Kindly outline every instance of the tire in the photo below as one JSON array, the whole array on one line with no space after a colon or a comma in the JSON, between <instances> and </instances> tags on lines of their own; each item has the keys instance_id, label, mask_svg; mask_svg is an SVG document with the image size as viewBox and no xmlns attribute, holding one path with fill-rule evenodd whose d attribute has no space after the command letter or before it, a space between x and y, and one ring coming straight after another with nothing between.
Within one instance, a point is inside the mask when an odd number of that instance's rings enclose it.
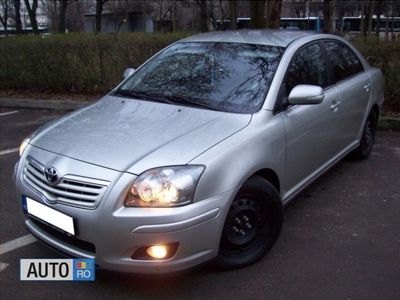
<instances>
[{"instance_id":1,"label":"tire","mask_svg":"<svg viewBox=\"0 0 400 300\"><path fill-rule=\"evenodd\" d=\"M361 139L360 144L352 153L352 158L356 159L357 160L363 160L368 158L372 150L373 146L375 142L375 136L377 124L378 117L374 111L371 111L364 127Z\"/></svg>"},{"instance_id":2,"label":"tire","mask_svg":"<svg viewBox=\"0 0 400 300\"><path fill-rule=\"evenodd\" d=\"M276 189L266 180L259 176L255 176L248 180L239 191L232 203L226 218L221 237L219 253L216 259L216 265L221 269L227 270L244 267L254 263L263 257L272 247L275 243L281 231L283 220L283 206L279 195Z\"/></svg>"}]
</instances>

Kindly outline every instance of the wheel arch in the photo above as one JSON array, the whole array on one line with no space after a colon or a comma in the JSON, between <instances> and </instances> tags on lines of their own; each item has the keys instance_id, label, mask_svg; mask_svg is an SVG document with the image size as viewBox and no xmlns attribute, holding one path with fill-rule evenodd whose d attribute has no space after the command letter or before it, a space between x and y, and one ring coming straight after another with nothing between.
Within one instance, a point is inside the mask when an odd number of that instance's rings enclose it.
<instances>
[{"instance_id":1,"label":"wheel arch","mask_svg":"<svg viewBox=\"0 0 400 300\"><path fill-rule=\"evenodd\" d=\"M264 168L264 169L259 170L253 174L250 178L254 176L259 176L263 178L273 185L276 190L280 193L281 187L279 178L276 172L272 169L268 168Z\"/></svg>"},{"instance_id":2,"label":"wheel arch","mask_svg":"<svg viewBox=\"0 0 400 300\"><path fill-rule=\"evenodd\" d=\"M380 109L378 105L378 104L375 103L372 108L371 111L372 112L374 112L376 117L377 117L377 121L379 119L380 113Z\"/></svg>"}]
</instances>

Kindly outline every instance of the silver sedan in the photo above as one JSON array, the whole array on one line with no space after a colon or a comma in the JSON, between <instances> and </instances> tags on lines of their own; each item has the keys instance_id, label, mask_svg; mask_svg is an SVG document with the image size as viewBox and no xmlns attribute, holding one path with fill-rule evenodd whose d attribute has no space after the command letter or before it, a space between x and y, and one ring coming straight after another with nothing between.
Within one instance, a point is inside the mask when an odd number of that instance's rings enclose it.
<instances>
[{"instance_id":1,"label":"silver sedan","mask_svg":"<svg viewBox=\"0 0 400 300\"><path fill-rule=\"evenodd\" d=\"M15 182L28 230L39 239L71 257L96 258L96 264L102 268L135 273L164 273L187 269L213 259L218 266L227 269L246 266L262 258L276 242L282 227L284 206L313 181L349 153L356 159L367 159L374 144L375 130L383 101L383 77L381 71L372 67L348 41L333 35L265 30L251 30L201 34L178 41L158 53L137 69L126 69L125 80L106 96L94 103L40 128L21 144L20 159L15 168Z\"/></svg>"}]
</instances>

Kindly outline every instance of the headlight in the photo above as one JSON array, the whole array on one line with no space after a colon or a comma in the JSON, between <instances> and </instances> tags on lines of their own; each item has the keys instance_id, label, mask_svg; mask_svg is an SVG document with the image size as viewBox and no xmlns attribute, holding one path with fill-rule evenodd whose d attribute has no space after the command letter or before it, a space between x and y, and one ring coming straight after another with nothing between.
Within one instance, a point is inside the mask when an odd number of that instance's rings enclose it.
<instances>
[{"instance_id":1,"label":"headlight","mask_svg":"<svg viewBox=\"0 0 400 300\"><path fill-rule=\"evenodd\" d=\"M31 139L32 138L28 137L24 139L20 145L19 150L19 155L21 156L28 145Z\"/></svg>"},{"instance_id":2,"label":"headlight","mask_svg":"<svg viewBox=\"0 0 400 300\"><path fill-rule=\"evenodd\" d=\"M129 191L124 203L125 206L148 207L167 207L184 205L193 201L194 194L199 178L204 170L204 166L195 165L191 166L177 166L157 168L146 171L136 178Z\"/></svg>"}]
</instances>

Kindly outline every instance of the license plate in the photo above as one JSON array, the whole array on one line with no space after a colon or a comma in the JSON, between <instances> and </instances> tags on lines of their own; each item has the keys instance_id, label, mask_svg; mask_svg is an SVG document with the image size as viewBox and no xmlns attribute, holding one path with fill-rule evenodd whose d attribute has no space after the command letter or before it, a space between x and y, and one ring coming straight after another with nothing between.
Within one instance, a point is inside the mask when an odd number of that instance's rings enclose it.
<instances>
[{"instance_id":1,"label":"license plate","mask_svg":"<svg viewBox=\"0 0 400 300\"><path fill-rule=\"evenodd\" d=\"M23 202L24 211L31 215L64 231L70 234L75 235L74 221L73 218L67 215L47 206L40 203L32 199L23 196L22 200Z\"/></svg>"}]
</instances>

